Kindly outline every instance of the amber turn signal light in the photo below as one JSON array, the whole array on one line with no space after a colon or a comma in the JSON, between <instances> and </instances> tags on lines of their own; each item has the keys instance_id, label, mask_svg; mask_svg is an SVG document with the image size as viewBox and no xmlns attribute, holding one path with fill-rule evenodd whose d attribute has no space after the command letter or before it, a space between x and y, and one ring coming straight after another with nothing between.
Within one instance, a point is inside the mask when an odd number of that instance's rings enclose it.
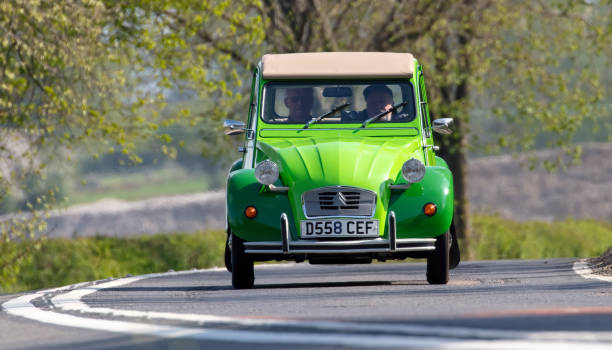
<instances>
[{"instance_id":1,"label":"amber turn signal light","mask_svg":"<svg viewBox=\"0 0 612 350\"><path fill-rule=\"evenodd\" d=\"M437 210L437 206L433 203L428 203L424 206L423 210L424 214L428 216L432 216L436 214Z\"/></svg>"},{"instance_id":2,"label":"amber turn signal light","mask_svg":"<svg viewBox=\"0 0 612 350\"><path fill-rule=\"evenodd\" d=\"M257 215L257 209L253 206L248 206L245 210L245 216L250 219L252 219L256 217Z\"/></svg>"}]
</instances>

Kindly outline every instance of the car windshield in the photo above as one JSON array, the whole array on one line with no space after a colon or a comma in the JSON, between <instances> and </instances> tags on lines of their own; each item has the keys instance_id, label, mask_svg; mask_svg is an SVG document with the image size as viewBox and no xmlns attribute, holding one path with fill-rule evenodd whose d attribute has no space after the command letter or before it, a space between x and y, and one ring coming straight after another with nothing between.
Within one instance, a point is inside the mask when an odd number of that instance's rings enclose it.
<instances>
[{"instance_id":1,"label":"car windshield","mask_svg":"<svg viewBox=\"0 0 612 350\"><path fill-rule=\"evenodd\" d=\"M404 123L413 121L416 113L413 86L408 82L377 82L366 83L336 83L295 84L280 82L268 82L264 88L264 100L262 118L266 123L291 124L306 124L316 118L315 123L319 124L330 123L361 123L393 107L406 102L399 108L375 120L374 123Z\"/></svg>"}]
</instances>

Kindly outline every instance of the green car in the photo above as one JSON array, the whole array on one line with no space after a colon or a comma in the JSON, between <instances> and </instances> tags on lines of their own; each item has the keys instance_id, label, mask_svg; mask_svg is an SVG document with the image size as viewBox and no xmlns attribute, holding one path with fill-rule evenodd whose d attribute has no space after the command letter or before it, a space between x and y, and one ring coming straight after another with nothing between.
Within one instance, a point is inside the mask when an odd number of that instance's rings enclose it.
<instances>
[{"instance_id":1,"label":"green car","mask_svg":"<svg viewBox=\"0 0 612 350\"><path fill-rule=\"evenodd\" d=\"M274 260L308 261L312 264L370 263L374 259L380 260L414 258L427 258L427 281L432 284L447 284L450 269L458 264L459 254L453 227L453 177L445 161L435 155L432 130L446 135L452 131L452 118L430 120L423 73L418 61L409 53L353 52L329 52L264 55L253 73L248 123L229 120L224 121L225 134L231 135L244 133L243 158L233 163L227 179L227 228L226 267L231 271L233 288L251 288L254 283L254 262Z\"/></svg>"}]
</instances>

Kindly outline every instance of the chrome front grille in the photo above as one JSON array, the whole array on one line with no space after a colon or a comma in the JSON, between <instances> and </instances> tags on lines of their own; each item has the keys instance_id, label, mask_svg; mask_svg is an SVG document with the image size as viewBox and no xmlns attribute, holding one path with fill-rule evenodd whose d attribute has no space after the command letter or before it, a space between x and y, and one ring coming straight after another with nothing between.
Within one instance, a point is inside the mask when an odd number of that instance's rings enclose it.
<instances>
[{"instance_id":1,"label":"chrome front grille","mask_svg":"<svg viewBox=\"0 0 612 350\"><path fill-rule=\"evenodd\" d=\"M354 191L329 191L325 192L320 192L318 198L319 196L319 205L321 210L355 209L359 209L360 192Z\"/></svg>"},{"instance_id":2,"label":"chrome front grille","mask_svg":"<svg viewBox=\"0 0 612 350\"><path fill-rule=\"evenodd\" d=\"M327 187L315 189L304 193L302 200L304 208L306 218L332 216L365 217L372 217L376 206L376 193L371 191L352 187L336 186L338 187Z\"/></svg>"}]
</instances>

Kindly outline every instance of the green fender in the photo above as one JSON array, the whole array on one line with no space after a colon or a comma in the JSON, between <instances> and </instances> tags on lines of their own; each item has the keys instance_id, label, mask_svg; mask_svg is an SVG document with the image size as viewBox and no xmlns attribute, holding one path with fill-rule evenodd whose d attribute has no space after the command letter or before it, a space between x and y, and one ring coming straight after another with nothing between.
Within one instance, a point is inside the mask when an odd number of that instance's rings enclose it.
<instances>
[{"instance_id":1,"label":"green fender","mask_svg":"<svg viewBox=\"0 0 612 350\"><path fill-rule=\"evenodd\" d=\"M454 204L453 181L452 174L449 169L443 166L427 166L425 177L419 182L411 185L410 189L403 191L391 191L388 208L395 212L397 238L412 238L435 237L449 230L453 216ZM424 205L431 202L437 205L437 213L430 217L423 213ZM389 231L386 227L385 234Z\"/></svg>"},{"instance_id":2,"label":"green fender","mask_svg":"<svg viewBox=\"0 0 612 350\"><path fill-rule=\"evenodd\" d=\"M243 166L243 159L239 159L232 163L232 164L229 171L230 173L234 171L242 168Z\"/></svg>"},{"instance_id":3,"label":"green fender","mask_svg":"<svg viewBox=\"0 0 612 350\"><path fill-rule=\"evenodd\" d=\"M254 169L241 169L231 172L228 177L227 188L227 207L228 221L233 233L244 240L251 241L278 241L281 239L280 226L280 217L282 213L286 213L289 219L291 233L297 232L294 222L293 216L288 197L286 193L271 192L264 186L257 182L254 175ZM244 215L245 208L250 205L256 206L257 212L257 216L251 220Z\"/></svg>"},{"instance_id":4,"label":"green fender","mask_svg":"<svg viewBox=\"0 0 612 350\"><path fill-rule=\"evenodd\" d=\"M438 156L436 156L435 159L435 165L440 166L447 168L448 168L447 162L442 158Z\"/></svg>"}]
</instances>

